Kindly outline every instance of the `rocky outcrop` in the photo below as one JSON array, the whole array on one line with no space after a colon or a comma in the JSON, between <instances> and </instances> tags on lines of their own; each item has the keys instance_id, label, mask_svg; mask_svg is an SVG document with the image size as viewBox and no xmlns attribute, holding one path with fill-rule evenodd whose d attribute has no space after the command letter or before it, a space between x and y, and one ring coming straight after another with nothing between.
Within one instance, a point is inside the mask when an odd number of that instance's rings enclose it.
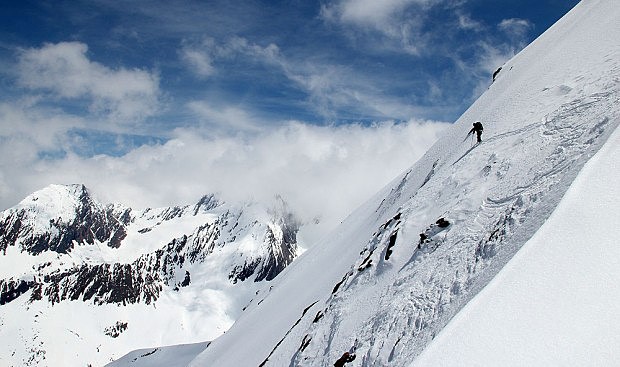
<instances>
[{"instance_id":1,"label":"rocky outcrop","mask_svg":"<svg viewBox=\"0 0 620 367\"><path fill-rule=\"evenodd\" d=\"M157 273L144 273L133 264L100 264L98 265L85 265L66 271L46 276L43 281L44 294L52 304L65 300L74 300L91 301L95 304L115 303L123 305L142 302L148 305L157 299L162 288L161 281Z\"/></svg>"}]
</instances>

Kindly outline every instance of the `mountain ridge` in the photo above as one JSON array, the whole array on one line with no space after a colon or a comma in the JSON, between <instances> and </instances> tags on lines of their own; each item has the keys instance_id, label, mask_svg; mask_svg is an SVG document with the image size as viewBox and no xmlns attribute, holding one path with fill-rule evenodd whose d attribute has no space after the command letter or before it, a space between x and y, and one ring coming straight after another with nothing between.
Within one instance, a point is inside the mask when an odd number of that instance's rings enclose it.
<instances>
[{"instance_id":1,"label":"mountain ridge","mask_svg":"<svg viewBox=\"0 0 620 367\"><path fill-rule=\"evenodd\" d=\"M254 204L232 206L219 200L213 195L205 195L196 204L152 209L136 210L117 204L102 204L81 184L68 185L51 185L28 196L17 205L0 213L0 322L3 326L0 335L11 352L9 365L59 365L67 362L61 349L51 347L58 342L71 340L77 351L70 364L83 363L102 364L131 350L130 345L148 346L166 339L170 343L202 341L206 337L212 338L222 332L260 288L259 284L274 279L301 251L297 242L298 222L280 197L273 209L266 209ZM143 337L139 312L146 312L170 324L150 337ZM211 310L214 314L203 321L205 329L196 326L187 336L183 319ZM66 312L66 308L89 313L92 320L81 320ZM50 323L66 323L65 331L56 336ZM178 309L174 314L165 311L166 306ZM48 324L47 328L39 323L44 319ZM22 337L26 343L15 342ZM105 318L110 323L100 325ZM115 311L105 306L120 308Z\"/></svg>"}]
</instances>

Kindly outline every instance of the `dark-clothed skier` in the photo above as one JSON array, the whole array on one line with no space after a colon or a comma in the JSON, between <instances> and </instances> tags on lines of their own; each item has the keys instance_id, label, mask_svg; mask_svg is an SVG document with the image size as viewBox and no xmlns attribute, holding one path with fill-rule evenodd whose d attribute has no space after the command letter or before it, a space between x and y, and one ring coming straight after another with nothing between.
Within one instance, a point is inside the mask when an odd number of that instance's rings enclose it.
<instances>
[{"instance_id":1,"label":"dark-clothed skier","mask_svg":"<svg viewBox=\"0 0 620 367\"><path fill-rule=\"evenodd\" d=\"M477 141L479 144L482 140L481 141L481 136L483 131L483 127L480 121L476 121L473 125L472 129L469 131L468 136L471 134L476 133Z\"/></svg>"},{"instance_id":2,"label":"dark-clothed skier","mask_svg":"<svg viewBox=\"0 0 620 367\"><path fill-rule=\"evenodd\" d=\"M335 367L344 367L345 364L349 362L352 362L356 357L356 355L348 352L345 352L334 364Z\"/></svg>"}]
</instances>

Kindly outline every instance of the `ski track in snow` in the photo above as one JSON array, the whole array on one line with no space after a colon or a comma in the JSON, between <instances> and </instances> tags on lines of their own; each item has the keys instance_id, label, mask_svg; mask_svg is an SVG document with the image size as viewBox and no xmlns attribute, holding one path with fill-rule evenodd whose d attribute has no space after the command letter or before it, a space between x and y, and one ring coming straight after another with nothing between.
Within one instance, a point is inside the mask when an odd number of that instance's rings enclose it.
<instances>
[{"instance_id":1,"label":"ski track in snow","mask_svg":"<svg viewBox=\"0 0 620 367\"><path fill-rule=\"evenodd\" d=\"M344 352L355 348L357 357L351 366L407 366L456 313L465 304L487 284L547 219L583 165L604 143L620 122L620 52L618 43L620 12L614 1L584 1L531 45L506 64L493 85L416 165L356 212L320 246L315 246L290 267L261 305L252 307L227 334L216 341L192 362L192 366L208 365L331 366ZM481 120L485 126L482 143L472 147L467 139L462 142L472 122ZM447 228L437 231L431 225L442 216L451 223ZM242 346L248 351L243 355L234 355L225 351ZM313 305L300 322L299 312ZM420 234L429 234L428 241L420 243Z\"/></svg>"},{"instance_id":2,"label":"ski track in snow","mask_svg":"<svg viewBox=\"0 0 620 367\"><path fill-rule=\"evenodd\" d=\"M617 331L620 326L619 310L620 288L617 281L620 277L620 251L618 245L620 234L620 219L617 214L620 203L620 186L612 184L618 181L618 162L620 158L620 130L616 129L612 136L603 147L585 166L549 219L484 289L469 302L429 345L411 367L440 366L615 366L619 365Z\"/></svg>"}]
</instances>

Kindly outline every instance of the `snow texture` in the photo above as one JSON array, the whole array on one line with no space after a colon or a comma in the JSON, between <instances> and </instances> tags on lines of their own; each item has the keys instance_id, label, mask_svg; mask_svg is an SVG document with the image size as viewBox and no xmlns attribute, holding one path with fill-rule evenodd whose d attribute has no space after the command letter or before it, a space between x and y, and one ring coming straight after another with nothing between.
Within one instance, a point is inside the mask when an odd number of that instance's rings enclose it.
<instances>
[{"instance_id":1,"label":"snow texture","mask_svg":"<svg viewBox=\"0 0 620 367\"><path fill-rule=\"evenodd\" d=\"M192 361L189 366L330 366L346 351L355 351L357 357L350 366L408 366L461 308L484 287L538 230L555 208L583 166L605 142L620 122L620 9L615 0L588 0L582 2L519 54L505 64L488 91L479 98L419 162L356 211L335 231L305 253L276 280L268 296L252 303L231 329ZM482 121L485 127L481 145L474 145L465 137L474 121ZM431 227L442 217L451 224L441 230ZM426 243L419 234L426 234L431 239Z\"/></svg>"},{"instance_id":2,"label":"snow texture","mask_svg":"<svg viewBox=\"0 0 620 367\"><path fill-rule=\"evenodd\" d=\"M110 365L130 365L133 367L148 367L155 366L178 367L186 366L196 355L204 350L209 344L207 341L202 343L198 343L183 345L179 345L171 347L162 347L143 349L134 351L126 355Z\"/></svg>"},{"instance_id":3,"label":"snow texture","mask_svg":"<svg viewBox=\"0 0 620 367\"><path fill-rule=\"evenodd\" d=\"M463 308L430 344L411 367L434 366L620 366L620 338L617 333L620 328L620 217L618 213L620 206L620 170L620 129L617 130L598 153L587 163L549 219L486 287Z\"/></svg>"}]
</instances>

